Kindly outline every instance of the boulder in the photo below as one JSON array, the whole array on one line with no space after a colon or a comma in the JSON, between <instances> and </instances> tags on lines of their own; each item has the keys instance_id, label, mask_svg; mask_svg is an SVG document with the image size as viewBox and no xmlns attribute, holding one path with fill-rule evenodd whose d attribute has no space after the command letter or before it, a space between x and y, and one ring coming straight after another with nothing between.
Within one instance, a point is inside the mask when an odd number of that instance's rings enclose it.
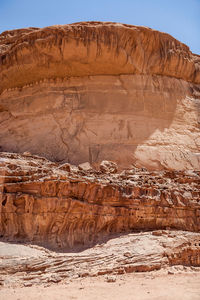
<instances>
[{"instance_id":1,"label":"boulder","mask_svg":"<svg viewBox=\"0 0 200 300\"><path fill-rule=\"evenodd\" d=\"M86 162L78 165L79 170L83 171L88 172L92 171L93 169L89 162Z\"/></svg>"},{"instance_id":2,"label":"boulder","mask_svg":"<svg viewBox=\"0 0 200 300\"><path fill-rule=\"evenodd\" d=\"M61 170L69 172L71 171L71 165L69 163L65 163L61 165L57 168L59 168Z\"/></svg>"},{"instance_id":3,"label":"boulder","mask_svg":"<svg viewBox=\"0 0 200 300\"><path fill-rule=\"evenodd\" d=\"M105 160L101 162L100 166L100 170L103 174L104 173L108 174L117 173L118 169L118 167L116 163L111 161L109 161Z\"/></svg>"}]
</instances>

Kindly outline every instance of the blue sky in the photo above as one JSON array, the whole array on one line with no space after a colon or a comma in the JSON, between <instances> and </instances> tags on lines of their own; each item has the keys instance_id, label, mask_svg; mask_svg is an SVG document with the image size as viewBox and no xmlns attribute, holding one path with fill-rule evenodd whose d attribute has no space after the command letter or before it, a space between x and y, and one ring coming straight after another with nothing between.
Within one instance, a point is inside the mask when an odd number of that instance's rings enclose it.
<instances>
[{"instance_id":1,"label":"blue sky","mask_svg":"<svg viewBox=\"0 0 200 300\"><path fill-rule=\"evenodd\" d=\"M57 24L64 24L82 21L94 20L97 21L109 21L120 22L129 24L146 26L169 33L182 42L186 43L194 53L200 54L200 0L0 0L0 32L11 29L27 27L42 27Z\"/></svg>"}]
</instances>

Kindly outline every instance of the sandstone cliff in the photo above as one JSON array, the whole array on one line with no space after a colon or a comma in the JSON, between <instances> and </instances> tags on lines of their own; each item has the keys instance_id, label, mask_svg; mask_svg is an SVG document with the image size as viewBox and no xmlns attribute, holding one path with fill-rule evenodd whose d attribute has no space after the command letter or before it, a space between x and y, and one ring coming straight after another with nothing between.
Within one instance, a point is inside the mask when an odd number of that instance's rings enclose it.
<instances>
[{"instance_id":1,"label":"sandstone cliff","mask_svg":"<svg viewBox=\"0 0 200 300\"><path fill-rule=\"evenodd\" d=\"M122 24L105 22L83 22L69 25L55 26L47 27L42 29L36 28L22 29L3 32L0 37L1 65L1 89L23 86L27 84L47 78L93 75L145 74L152 75L160 75L173 77L195 83L200 84L200 57L191 53L188 47L178 41L168 34L159 32L148 28Z\"/></svg>"},{"instance_id":2,"label":"sandstone cliff","mask_svg":"<svg viewBox=\"0 0 200 300\"><path fill-rule=\"evenodd\" d=\"M120 233L138 230L174 229L200 232L200 172L184 172L176 171L150 172L138 169L130 169L118 174L106 174L96 170L85 171L69 165L58 165L43 158L30 156L22 156L15 154L9 154L3 153L0 158L1 164L0 168L1 174L0 213L0 236L12 241L18 240L37 243L52 247L70 248L78 245L85 246L92 245L103 237L109 237L114 233Z\"/></svg>"},{"instance_id":3,"label":"sandstone cliff","mask_svg":"<svg viewBox=\"0 0 200 300\"><path fill-rule=\"evenodd\" d=\"M36 284L62 281L67 278L150 271L177 265L190 266L192 271L199 270L200 260L200 57L190 52L189 48L169 35L147 28L114 23L84 22L69 25L22 29L3 32L0 36L0 236L0 285L14 285L25 282L25 286Z\"/></svg>"},{"instance_id":4,"label":"sandstone cliff","mask_svg":"<svg viewBox=\"0 0 200 300\"><path fill-rule=\"evenodd\" d=\"M34 154L42 155L53 161L80 163L88 161L94 165L104 159L117 161L123 168L134 164L139 167L144 166L153 169L160 169L167 168L180 170L187 169L200 169L200 115L200 57L190 52L189 48L169 35L148 28L112 23L85 22L68 25L47 27L42 29L36 28L22 29L3 32L0 37L0 151L20 152L29 151Z\"/></svg>"}]
</instances>

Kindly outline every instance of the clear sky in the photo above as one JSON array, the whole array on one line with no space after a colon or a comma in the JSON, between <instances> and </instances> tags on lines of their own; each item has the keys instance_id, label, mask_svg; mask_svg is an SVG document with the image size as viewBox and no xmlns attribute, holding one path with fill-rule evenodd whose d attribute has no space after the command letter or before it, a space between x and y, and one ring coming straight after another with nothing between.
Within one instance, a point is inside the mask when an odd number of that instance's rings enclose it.
<instances>
[{"instance_id":1,"label":"clear sky","mask_svg":"<svg viewBox=\"0 0 200 300\"><path fill-rule=\"evenodd\" d=\"M182 42L187 44L194 53L200 54L200 0L0 0L0 32L11 29L27 27L42 27L57 24L64 24L82 21L110 21L145 26L169 33Z\"/></svg>"}]
</instances>

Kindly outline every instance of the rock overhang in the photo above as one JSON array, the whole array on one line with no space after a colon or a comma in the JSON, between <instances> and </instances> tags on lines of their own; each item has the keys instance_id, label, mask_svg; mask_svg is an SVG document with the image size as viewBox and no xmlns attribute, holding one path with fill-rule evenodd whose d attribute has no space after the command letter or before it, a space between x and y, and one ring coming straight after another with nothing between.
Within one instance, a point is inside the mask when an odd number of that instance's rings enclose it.
<instances>
[{"instance_id":1,"label":"rock overhang","mask_svg":"<svg viewBox=\"0 0 200 300\"><path fill-rule=\"evenodd\" d=\"M144 27L108 22L81 22L67 25L59 25L42 28L31 28L8 31L3 32L0 36L0 91L10 88L19 87L42 80L45 78L58 78L95 75L145 74L154 75L160 75L173 77L200 84L200 60L199 56L192 53L186 45L180 42L168 34Z\"/></svg>"}]
</instances>

